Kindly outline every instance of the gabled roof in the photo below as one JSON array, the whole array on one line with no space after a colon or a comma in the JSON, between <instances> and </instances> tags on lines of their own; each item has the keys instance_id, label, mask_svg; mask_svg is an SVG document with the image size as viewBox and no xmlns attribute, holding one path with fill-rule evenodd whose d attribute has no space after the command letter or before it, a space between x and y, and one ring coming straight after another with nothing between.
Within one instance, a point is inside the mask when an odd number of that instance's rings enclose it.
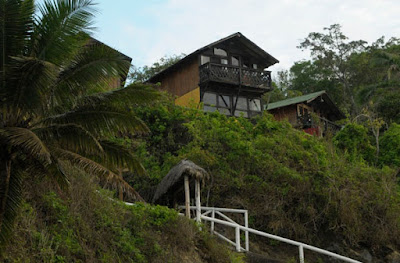
<instances>
[{"instance_id":1,"label":"gabled roof","mask_svg":"<svg viewBox=\"0 0 400 263\"><path fill-rule=\"evenodd\" d=\"M268 67L273 65L279 62L278 60L268 53L261 48L242 34L239 32L233 34L219 40L211 43L197 50L186 56L171 66L158 73L149 79L148 82L154 83L159 81L161 77L168 73L173 71L186 62L190 61L190 60L208 49L228 41L233 40L239 41L245 46L250 49L267 62Z\"/></svg>"},{"instance_id":2,"label":"gabled roof","mask_svg":"<svg viewBox=\"0 0 400 263\"><path fill-rule=\"evenodd\" d=\"M273 103L269 103L266 108L267 110L271 110L285 107L301 103L311 103L314 101L320 108L324 108L325 110L329 110L329 112L335 116L335 119L338 120L345 118L345 116L330 98L326 92L325 90L321 91L320 91L288 99L279 101ZM321 100L315 100L320 97L321 97Z\"/></svg>"},{"instance_id":3,"label":"gabled roof","mask_svg":"<svg viewBox=\"0 0 400 263\"><path fill-rule=\"evenodd\" d=\"M287 106L300 103L306 102L310 102L316 98L324 94L326 94L326 91L323 90L323 91L316 92L309 94L297 97L291 98L284 100L278 101L273 103L269 103L267 107L267 110L270 110Z\"/></svg>"}]
</instances>

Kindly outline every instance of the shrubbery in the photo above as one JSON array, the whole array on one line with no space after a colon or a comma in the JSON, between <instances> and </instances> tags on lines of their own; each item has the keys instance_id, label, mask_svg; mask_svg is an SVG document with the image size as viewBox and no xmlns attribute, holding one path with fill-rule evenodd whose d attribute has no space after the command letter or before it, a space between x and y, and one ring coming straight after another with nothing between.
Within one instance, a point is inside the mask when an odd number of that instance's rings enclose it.
<instances>
[{"instance_id":1,"label":"shrubbery","mask_svg":"<svg viewBox=\"0 0 400 263\"><path fill-rule=\"evenodd\" d=\"M139 203L129 206L113 199L113 193L99 188L95 180L91 178L86 174L76 170L71 170L71 187L69 193L61 192L48 181L40 182L36 180L30 184L31 188L27 189L24 203L18 216L16 230L4 256L4 262L134 262L138 263L157 262L185 262L189 257L194 262L216 262L227 263L232 258L237 258L238 262L243 262L235 254L217 242L206 233L200 233L196 225L185 218L178 215L176 211L160 206L155 206Z\"/></svg>"},{"instance_id":2,"label":"shrubbery","mask_svg":"<svg viewBox=\"0 0 400 263\"><path fill-rule=\"evenodd\" d=\"M168 127L175 119L186 120L178 124L181 130L186 128L188 141L180 142L171 128L168 134L168 138L174 138L179 146L172 151L163 151L162 147L155 149L152 145L159 134L159 130L152 130L153 135L146 140L140 149L143 157L153 155L153 151L157 151L158 161L145 162L151 179L136 180L135 189L141 189L143 184L150 191L171 168L182 159L188 158L204 168L213 176L204 191L203 199L210 206L247 208L250 214L250 226L287 237L322 245L334 241L343 244L360 245L378 249L390 244L400 246L397 236L400 236L400 222L398 218L400 211L400 203L398 183L394 170L387 168L380 169L369 166L364 160L370 158L374 158L375 150L370 143L365 129L356 125L349 125L335 138L336 148L331 142L308 135L291 127L288 122L276 122L270 114L265 114L253 120L241 118L228 118L218 113L206 114L198 110L174 108L172 115L164 114L158 106L150 110L152 114L151 119L143 115L145 122L152 126L152 120L156 119L162 123L162 127ZM359 140L354 142L354 133Z\"/></svg>"}]
</instances>

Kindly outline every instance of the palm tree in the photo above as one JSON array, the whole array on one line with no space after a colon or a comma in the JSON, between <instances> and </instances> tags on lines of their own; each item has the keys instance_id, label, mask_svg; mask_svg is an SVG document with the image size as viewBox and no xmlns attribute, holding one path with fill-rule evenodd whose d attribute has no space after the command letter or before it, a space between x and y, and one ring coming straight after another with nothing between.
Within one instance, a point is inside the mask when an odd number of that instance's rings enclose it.
<instances>
[{"instance_id":1,"label":"palm tree","mask_svg":"<svg viewBox=\"0 0 400 263\"><path fill-rule=\"evenodd\" d=\"M37 10L33 0L0 0L0 149L0 253L12 230L12 224L20 201L24 176L52 176L61 188L68 185L68 166L72 165L99 177L104 184L113 186L136 198L140 198L133 188L126 183L116 172L118 168L128 168L133 171L140 172L144 170L135 157L127 150L108 139L118 132L147 132L147 127L128 109L128 105L143 103L157 96L151 88L140 85L132 85L124 88L103 93L94 93L93 90L101 90L111 79L126 73L130 63L124 59L122 55L106 46L91 40L94 6L91 0L46 0Z\"/></svg>"}]
</instances>

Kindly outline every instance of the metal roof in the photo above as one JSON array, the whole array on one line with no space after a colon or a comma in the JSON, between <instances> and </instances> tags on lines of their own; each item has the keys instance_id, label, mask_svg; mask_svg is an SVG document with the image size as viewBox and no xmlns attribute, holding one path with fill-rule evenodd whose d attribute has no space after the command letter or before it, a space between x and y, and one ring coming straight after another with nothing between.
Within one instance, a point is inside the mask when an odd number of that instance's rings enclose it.
<instances>
[{"instance_id":1,"label":"metal roof","mask_svg":"<svg viewBox=\"0 0 400 263\"><path fill-rule=\"evenodd\" d=\"M291 105L305 102L309 102L318 97L324 94L326 94L326 91L323 90L323 91L316 92L309 94L280 101L278 101L273 103L269 103L267 107L267 110L270 110L287 106Z\"/></svg>"}]
</instances>

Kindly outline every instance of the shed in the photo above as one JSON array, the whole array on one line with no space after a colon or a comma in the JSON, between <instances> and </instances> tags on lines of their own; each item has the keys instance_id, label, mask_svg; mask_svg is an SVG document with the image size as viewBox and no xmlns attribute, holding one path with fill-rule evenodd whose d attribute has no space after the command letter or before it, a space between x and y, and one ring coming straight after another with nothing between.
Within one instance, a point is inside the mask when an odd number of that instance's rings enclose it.
<instances>
[{"instance_id":1,"label":"shed","mask_svg":"<svg viewBox=\"0 0 400 263\"><path fill-rule=\"evenodd\" d=\"M197 216L197 220L200 221L200 211L201 207L200 198L200 182L205 180L209 178L209 174L202 168L191 161L186 159L184 159L172 168L169 172L162 180L158 186L153 197L152 202L155 203L165 204L169 197L173 196L173 199L175 199L177 193L184 192L185 194L185 199L186 215L190 218L190 185L193 181L194 183Z\"/></svg>"}]
</instances>

